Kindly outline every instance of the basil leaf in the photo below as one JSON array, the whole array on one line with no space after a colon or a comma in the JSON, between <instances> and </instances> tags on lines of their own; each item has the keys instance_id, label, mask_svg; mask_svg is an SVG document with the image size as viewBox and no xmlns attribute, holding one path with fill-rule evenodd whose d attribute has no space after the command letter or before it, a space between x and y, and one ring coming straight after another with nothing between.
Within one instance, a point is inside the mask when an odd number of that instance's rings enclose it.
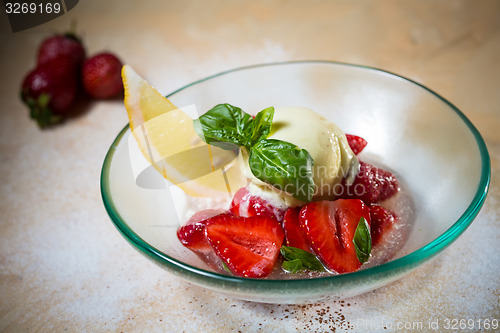
<instances>
[{"instance_id":1,"label":"basil leaf","mask_svg":"<svg viewBox=\"0 0 500 333\"><path fill-rule=\"evenodd\" d=\"M311 271L325 271L324 267L317 257L313 254L307 251L298 248L286 246L282 246L280 249L280 253L282 254L285 259L282 265L283 269L292 273L305 269ZM296 262L300 260L300 264Z\"/></svg>"},{"instance_id":2,"label":"basil leaf","mask_svg":"<svg viewBox=\"0 0 500 333\"><path fill-rule=\"evenodd\" d=\"M291 143L274 139L263 139L252 146L249 152L249 166L254 176L278 189L289 193L294 197L302 201L310 202L314 194L315 186L312 175L313 160L307 150L300 149L295 145Z\"/></svg>"},{"instance_id":3,"label":"basil leaf","mask_svg":"<svg viewBox=\"0 0 500 333\"><path fill-rule=\"evenodd\" d=\"M354 235L353 241L358 259L362 264L367 261L370 255L371 249L371 238L369 226L365 218L361 217L359 222Z\"/></svg>"},{"instance_id":4,"label":"basil leaf","mask_svg":"<svg viewBox=\"0 0 500 333\"><path fill-rule=\"evenodd\" d=\"M299 259L294 259L296 260L291 260L283 261L282 266L282 268L286 271L290 273L297 273L303 270L304 268L301 260Z\"/></svg>"},{"instance_id":5,"label":"basil leaf","mask_svg":"<svg viewBox=\"0 0 500 333\"><path fill-rule=\"evenodd\" d=\"M241 146L249 146L250 142L245 133L247 128L253 120L251 116L243 111L239 108L226 103L224 104L218 104L194 121L194 126L197 133L206 143L211 144L219 142L232 143Z\"/></svg>"},{"instance_id":6,"label":"basil leaf","mask_svg":"<svg viewBox=\"0 0 500 333\"><path fill-rule=\"evenodd\" d=\"M219 146L224 149L234 149L234 145L245 147L249 153L249 163L252 173L259 179L281 190L289 193L301 201L310 202L316 189L312 176L313 160L307 151L299 149L296 145L280 140L265 139L269 136L274 115L274 107L267 108L259 112L254 118L237 107L226 103L217 105L194 121L195 131L206 143Z\"/></svg>"},{"instance_id":7,"label":"basil leaf","mask_svg":"<svg viewBox=\"0 0 500 333\"><path fill-rule=\"evenodd\" d=\"M267 138L270 133L271 129L272 122L274 115L274 107L268 107L258 113L250 124L247 128L245 132L247 139L251 146L255 145L259 140Z\"/></svg>"}]
</instances>

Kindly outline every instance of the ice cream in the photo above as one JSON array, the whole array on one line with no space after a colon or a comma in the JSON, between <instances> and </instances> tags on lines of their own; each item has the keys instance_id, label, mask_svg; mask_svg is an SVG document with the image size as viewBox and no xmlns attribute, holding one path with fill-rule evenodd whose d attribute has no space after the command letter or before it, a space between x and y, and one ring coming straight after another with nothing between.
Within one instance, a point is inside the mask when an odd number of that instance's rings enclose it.
<instances>
[{"instance_id":1,"label":"ice cream","mask_svg":"<svg viewBox=\"0 0 500 333\"><path fill-rule=\"evenodd\" d=\"M335 198L335 186L345 178L347 182L352 182L359 168L359 163L357 158L350 148L344 133L334 124L310 109L299 107L284 107L275 109L272 128L269 138L277 139L290 142L308 151L314 161L313 177L316 188L313 200L328 199ZM253 176L246 162L245 167L245 175L250 179L249 191L277 204L281 201L281 205L293 206L300 205L300 202L284 192L280 192ZM248 157L243 155L245 162Z\"/></svg>"}]
</instances>

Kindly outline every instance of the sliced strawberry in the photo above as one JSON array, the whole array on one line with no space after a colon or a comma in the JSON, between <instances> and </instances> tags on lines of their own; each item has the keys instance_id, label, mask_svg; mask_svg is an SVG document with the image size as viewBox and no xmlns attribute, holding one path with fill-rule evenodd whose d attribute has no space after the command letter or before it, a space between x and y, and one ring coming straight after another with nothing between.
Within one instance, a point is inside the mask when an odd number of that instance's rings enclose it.
<instances>
[{"instance_id":1,"label":"sliced strawberry","mask_svg":"<svg viewBox=\"0 0 500 333\"><path fill-rule=\"evenodd\" d=\"M390 172L374 166L363 161L360 161L360 169L354 181L351 185L343 185L343 190L341 196L343 198L347 198L360 199L367 204L377 203L389 198L399 191L399 183L396 177Z\"/></svg>"},{"instance_id":2,"label":"sliced strawberry","mask_svg":"<svg viewBox=\"0 0 500 333\"><path fill-rule=\"evenodd\" d=\"M243 187L238 190L233 197L229 210L232 213L237 216L249 217L248 208L249 207L245 207L245 206L248 201L246 198L250 195L246 187Z\"/></svg>"},{"instance_id":3,"label":"sliced strawberry","mask_svg":"<svg viewBox=\"0 0 500 333\"><path fill-rule=\"evenodd\" d=\"M284 238L284 231L278 222L273 218L265 216L239 217L226 214L222 214L210 219L210 223L206 225L204 233L207 239L217 255L222 259L232 273L240 277L261 278L267 276L272 270L277 261Z\"/></svg>"},{"instance_id":4,"label":"sliced strawberry","mask_svg":"<svg viewBox=\"0 0 500 333\"><path fill-rule=\"evenodd\" d=\"M383 238L384 234L393 227L394 223L397 219L397 216L394 212L379 205L373 205L370 207L371 227L372 244L375 245L379 244Z\"/></svg>"},{"instance_id":5,"label":"sliced strawberry","mask_svg":"<svg viewBox=\"0 0 500 333\"><path fill-rule=\"evenodd\" d=\"M353 241L356 229L359 223L361 218L365 218L369 226L370 223L370 210L361 200L353 199L340 199L333 201L320 201L311 203L304 206L300 212L299 218L300 224L304 231L310 247L328 269L340 273L346 273L358 270L362 264L357 256L356 249Z\"/></svg>"},{"instance_id":6,"label":"sliced strawberry","mask_svg":"<svg viewBox=\"0 0 500 333\"><path fill-rule=\"evenodd\" d=\"M346 134L346 136L349 146L356 156L357 155L366 147L367 143L367 141L361 137L354 135L350 134Z\"/></svg>"},{"instance_id":7,"label":"sliced strawberry","mask_svg":"<svg viewBox=\"0 0 500 333\"><path fill-rule=\"evenodd\" d=\"M181 243L193 251L197 252L206 253L211 251L212 249L210 245L206 239L204 233L204 228L210 221L209 219L213 217L222 213L220 210L210 209L209 210L205 210L195 213L188 221L185 225L180 227L177 231L177 236Z\"/></svg>"},{"instance_id":8,"label":"sliced strawberry","mask_svg":"<svg viewBox=\"0 0 500 333\"><path fill-rule=\"evenodd\" d=\"M311 250L309 247L307 240L301 227L300 228L299 217L300 207L293 207L288 209L285 213L282 224L285 234L285 241L287 246L294 247L310 252Z\"/></svg>"},{"instance_id":9,"label":"sliced strawberry","mask_svg":"<svg viewBox=\"0 0 500 333\"><path fill-rule=\"evenodd\" d=\"M252 194L247 190L249 189L245 187L238 190L234 196L230 206L230 212L237 216L245 217L249 217L258 215L262 215L276 218L279 222L282 220L286 209L282 208L276 207L260 197Z\"/></svg>"}]
</instances>

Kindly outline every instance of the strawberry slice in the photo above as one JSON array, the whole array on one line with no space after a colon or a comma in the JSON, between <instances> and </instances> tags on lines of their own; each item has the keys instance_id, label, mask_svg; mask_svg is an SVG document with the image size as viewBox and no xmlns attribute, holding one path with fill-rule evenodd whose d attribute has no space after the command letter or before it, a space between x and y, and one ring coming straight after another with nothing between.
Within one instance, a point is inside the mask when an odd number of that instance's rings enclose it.
<instances>
[{"instance_id":1,"label":"strawberry slice","mask_svg":"<svg viewBox=\"0 0 500 333\"><path fill-rule=\"evenodd\" d=\"M307 251L311 252L306 238L303 231L300 226L299 217L300 207L290 207L285 213L282 224L285 234L285 241L287 246L294 247Z\"/></svg>"},{"instance_id":2,"label":"strawberry slice","mask_svg":"<svg viewBox=\"0 0 500 333\"><path fill-rule=\"evenodd\" d=\"M267 216L275 218L279 221L281 221L285 212L285 209L276 207L260 197L252 194L247 190L249 189L245 187L238 190L235 194L231 203L229 211L237 216L245 217L249 217L259 215Z\"/></svg>"},{"instance_id":3,"label":"strawberry slice","mask_svg":"<svg viewBox=\"0 0 500 333\"><path fill-rule=\"evenodd\" d=\"M394 224L397 219L397 216L394 212L379 205L373 205L370 207L371 229L372 241L373 245L379 244L383 238L384 234L393 227Z\"/></svg>"},{"instance_id":4,"label":"strawberry slice","mask_svg":"<svg viewBox=\"0 0 500 333\"><path fill-rule=\"evenodd\" d=\"M357 155L366 147L367 143L367 141L361 137L354 135L350 134L346 134L346 136L349 146L356 156Z\"/></svg>"},{"instance_id":5,"label":"strawberry slice","mask_svg":"<svg viewBox=\"0 0 500 333\"><path fill-rule=\"evenodd\" d=\"M278 222L273 218L265 216L239 217L226 214L221 214L210 219L204 230L205 236L217 255L222 259L232 273L238 276L253 278L261 278L269 275L277 261L284 238L284 231Z\"/></svg>"},{"instance_id":6,"label":"strawberry slice","mask_svg":"<svg viewBox=\"0 0 500 333\"><path fill-rule=\"evenodd\" d=\"M343 191L341 197L344 198L360 199L367 204L377 203L389 198L399 191L399 183L396 177L388 171L382 169L360 160L360 169L353 183L350 185L343 184Z\"/></svg>"},{"instance_id":7,"label":"strawberry slice","mask_svg":"<svg viewBox=\"0 0 500 333\"><path fill-rule=\"evenodd\" d=\"M180 227L177 231L177 236L179 240L183 245L196 252L205 253L212 251L212 249L205 237L204 232L205 227L210 221L209 219L213 217L222 213L220 210L208 209L195 213L188 221L185 225Z\"/></svg>"},{"instance_id":8,"label":"strawberry slice","mask_svg":"<svg viewBox=\"0 0 500 333\"><path fill-rule=\"evenodd\" d=\"M340 273L346 273L358 270L362 264L358 258L355 245L353 240L360 220L364 218L369 226L370 222L370 212L369 207L360 200L354 199L339 199L334 201L320 201L311 203L304 206L300 212L299 219L301 227L305 230L305 234L309 245L314 252L328 269Z\"/></svg>"},{"instance_id":9,"label":"strawberry slice","mask_svg":"<svg viewBox=\"0 0 500 333\"><path fill-rule=\"evenodd\" d=\"M238 190L233 197L229 210L232 213L237 216L249 217L250 213L247 205L249 193L246 187L243 187ZM256 215L255 213L252 215Z\"/></svg>"}]
</instances>

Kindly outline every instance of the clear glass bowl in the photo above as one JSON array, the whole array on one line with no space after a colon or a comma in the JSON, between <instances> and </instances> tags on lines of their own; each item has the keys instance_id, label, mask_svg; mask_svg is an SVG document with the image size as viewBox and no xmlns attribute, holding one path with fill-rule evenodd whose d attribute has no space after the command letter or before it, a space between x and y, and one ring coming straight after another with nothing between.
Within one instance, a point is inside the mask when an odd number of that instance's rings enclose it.
<instances>
[{"instance_id":1,"label":"clear glass bowl","mask_svg":"<svg viewBox=\"0 0 500 333\"><path fill-rule=\"evenodd\" d=\"M172 206L172 200L183 201L182 194L168 189L166 185L152 186L138 186L134 177L129 156L129 130L128 125L118 134L104 161L101 178L101 190L104 204L111 219L119 231L137 250L169 272L194 284L237 298L254 301L274 303L310 303L332 298L344 298L370 291L401 278L446 248L469 226L480 210L486 197L490 180L490 162L486 146L480 134L463 113L446 100L431 90L411 80L378 69L326 61L303 61L267 64L240 68L217 74L185 86L167 96L177 106L194 104L202 113L219 103L228 102L252 113L269 106L305 106L323 115L338 125L344 132L360 135L370 142L362 154L387 166L397 174L411 198L413 214L412 228L405 243L389 262L348 274L316 278L284 280L240 278L216 273L177 240L176 231L180 222L178 205ZM148 182L162 184L162 177L151 173Z\"/></svg>"}]
</instances>

